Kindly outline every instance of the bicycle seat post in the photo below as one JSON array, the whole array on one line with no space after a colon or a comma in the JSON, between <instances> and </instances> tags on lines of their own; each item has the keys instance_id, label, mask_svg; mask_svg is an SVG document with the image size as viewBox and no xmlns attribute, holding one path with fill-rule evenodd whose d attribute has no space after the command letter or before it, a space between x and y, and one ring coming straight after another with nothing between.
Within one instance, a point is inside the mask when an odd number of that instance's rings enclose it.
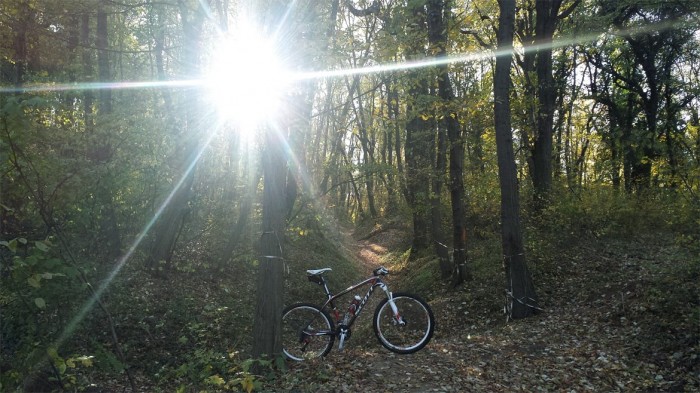
<instances>
[{"instance_id":1,"label":"bicycle seat post","mask_svg":"<svg viewBox=\"0 0 700 393\"><path fill-rule=\"evenodd\" d=\"M330 268L324 268L322 269L311 269L306 271L309 281L316 283L322 286L327 297L329 299L333 296L328 286L323 273L333 270Z\"/></svg>"}]
</instances>

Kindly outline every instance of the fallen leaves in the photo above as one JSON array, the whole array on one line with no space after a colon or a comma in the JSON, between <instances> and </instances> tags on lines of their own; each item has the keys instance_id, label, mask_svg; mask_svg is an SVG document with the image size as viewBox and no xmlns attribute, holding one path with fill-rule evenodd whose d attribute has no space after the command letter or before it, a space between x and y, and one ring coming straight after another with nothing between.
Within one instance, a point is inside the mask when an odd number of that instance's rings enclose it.
<instances>
[{"instance_id":1,"label":"fallen leaves","mask_svg":"<svg viewBox=\"0 0 700 393\"><path fill-rule=\"evenodd\" d=\"M696 294L684 304L672 303L677 309L663 311L662 304L671 303L667 294L655 294L655 288L662 287L658 274L671 260L658 259L653 256L674 254L667 243L634 244L637 257L626 255L624 245L600 242L570 249L571 256L563 254L556 269L542 270L537 282L546 295L541 298L546 310L533 318L506 324L497 301L498 278L475 279L464 292L443 291L431 301L437 320L437 328L432 343L414 355L396 355L385 350L368 334L357 334L352 337L347 350L341 353L335 351L316 363L291 365L289 374L273 385L275 389L305 392L453 392L458 391L491 392L686 391L700 391L699 338L697 283L692 281L693 273L675 275L676 284Z\"/></svg>"}]
</instances>

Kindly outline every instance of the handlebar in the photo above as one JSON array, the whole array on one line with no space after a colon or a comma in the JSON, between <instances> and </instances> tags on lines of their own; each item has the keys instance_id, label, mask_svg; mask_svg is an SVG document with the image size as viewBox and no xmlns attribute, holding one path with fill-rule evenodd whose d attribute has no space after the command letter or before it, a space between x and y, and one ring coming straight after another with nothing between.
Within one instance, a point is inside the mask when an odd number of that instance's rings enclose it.
<instances>
[{"instance_id":1,"label":"handlebar","mask_svg":"<svg viewBox=\"0 0 700 393\"><path fill-rule=\"evenodd\" d=\"M373 273L374 276L384 276L388 274L389 274L389 272L385 267L381 266L380 267L374 270Z\"/></svg>"}]
</instances>

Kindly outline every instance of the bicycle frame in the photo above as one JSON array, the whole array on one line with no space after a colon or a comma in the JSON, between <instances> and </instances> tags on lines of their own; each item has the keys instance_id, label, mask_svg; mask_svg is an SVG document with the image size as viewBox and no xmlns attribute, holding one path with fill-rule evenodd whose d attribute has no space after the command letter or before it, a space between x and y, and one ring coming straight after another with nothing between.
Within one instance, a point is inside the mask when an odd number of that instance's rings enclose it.
<instances>
[{"instance_id":1,"label":"bicycle frame","mask_svg":"<svg viewBox=\"0 0 700 393\"><path fill-rule=\"evenodd\" d=\"M329 289L325 280L325 278L323 278L322 284L327 297L326 301L321 307L321 309L325 309L328 307L332 312L337 324L340 324L341 319L339 311L335 304L335 300L360 287L370 284L370 286L366 294L359 302L353 316L348 322L346 327L352 326L357 317L358 317L377 286L381 288L385 293L393 312L396 317L397 321L402 322L399 316L398 310L393 301L392 294L388 287L379 276L374 276L357 283L334 295ZM339 329L340 325L335 328Z\"/></svg>"}]
</instances>

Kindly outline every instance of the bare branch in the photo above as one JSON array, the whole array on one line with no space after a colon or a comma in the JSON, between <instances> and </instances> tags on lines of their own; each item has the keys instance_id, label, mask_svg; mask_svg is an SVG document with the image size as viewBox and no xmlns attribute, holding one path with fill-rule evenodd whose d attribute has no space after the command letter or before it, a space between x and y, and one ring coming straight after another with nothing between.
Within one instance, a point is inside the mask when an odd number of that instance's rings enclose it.
<instances>
[{"instance_id":1,"label":"bare branch","mask_svg":"<svg viewBox=\"0 0 700 393\"><path fill-rule=\"evenodd\" d=\"M346 5L351 13L355 16L362 17L367 16L378 13L380 9L380 4L378 0L375 0L370 7L363 9L358 9L353 5L351 0L346 0Z\"/></svg>"},{"instance_id":2,"label":"bare branch","mask_svg":"<svg viewBox=\"0 0 700 393\"><path fill-rule=\"evenodd\" d=\"M488 43L484 40L481 37L478 33L474 30L464 28L460 28L460 33L469 35L473 36L482 48L487 49L494 49L494 45Z\"/></svg>"},{"instance_id":3,"label":"bare branch","mask_svg":"<svg viewBox=\"0 0 700 393\"><path fill-rule=\"evenodd\" d=\"M562 20L568 17L575 9L581 2L581 0L575 0L571 5L558 15L558 20Z\"/></svg>"}]
</instances>

